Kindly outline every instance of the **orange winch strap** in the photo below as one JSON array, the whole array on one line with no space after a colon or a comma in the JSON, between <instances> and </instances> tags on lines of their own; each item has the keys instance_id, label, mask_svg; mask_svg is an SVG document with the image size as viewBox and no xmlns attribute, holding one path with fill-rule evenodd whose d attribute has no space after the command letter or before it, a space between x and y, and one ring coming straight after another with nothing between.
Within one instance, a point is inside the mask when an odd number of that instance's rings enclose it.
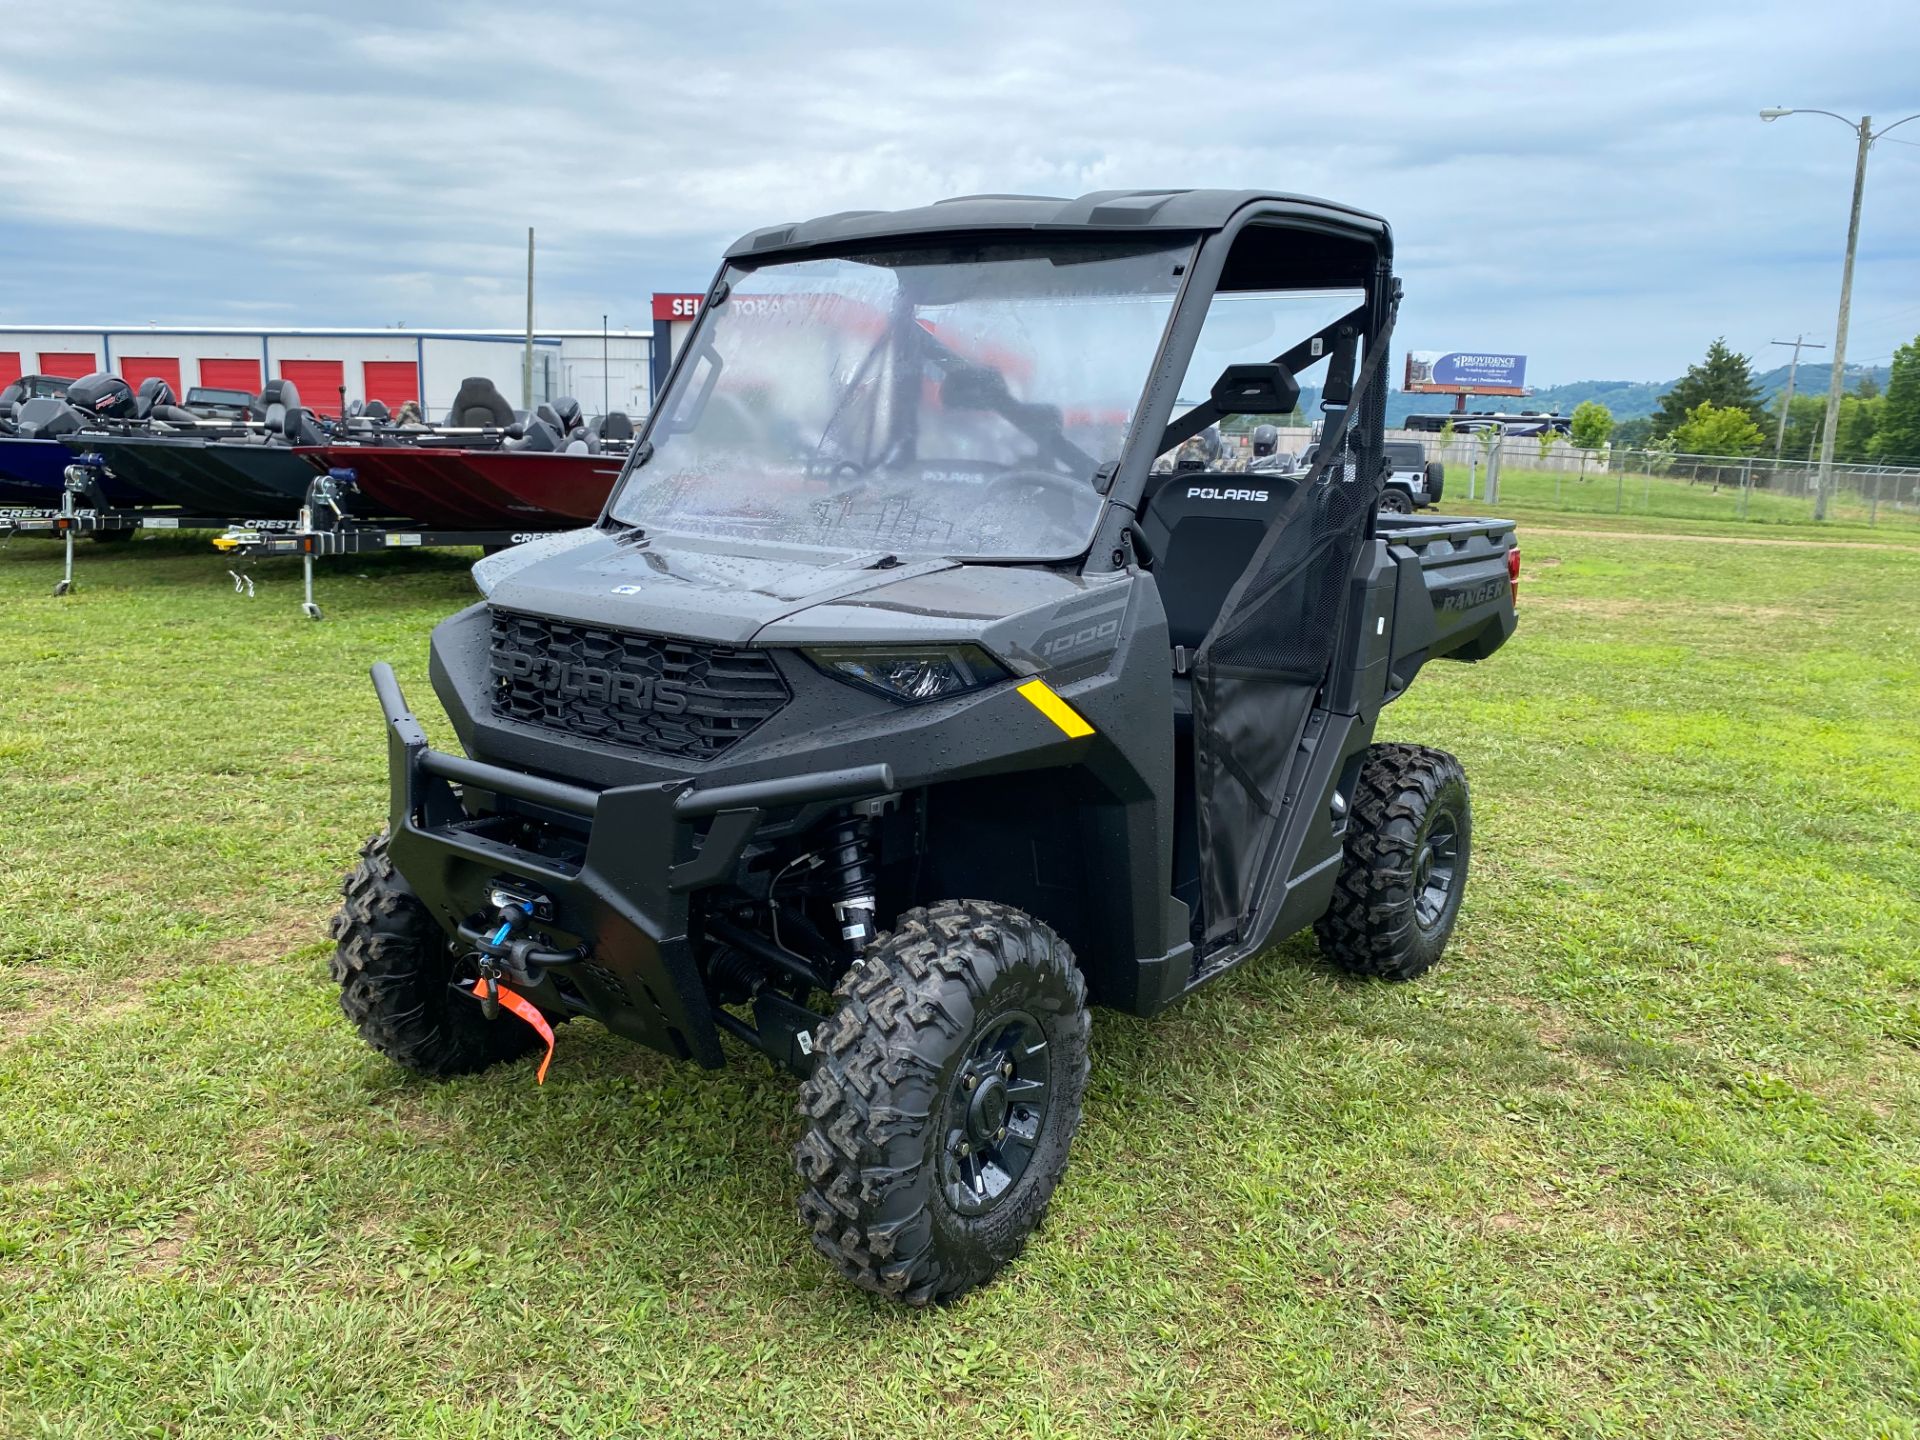
<instances>
[{"instance_id":1,"label":"orange winch strap","mask_svg":"<svg viewBox=\"0 0 1920 1440\"><path fill-rule=\"evenodd\" d=\"M497 986L498 1001L501 1005L530 1026L545 1042L546 1052L536 1073L536 1084L543 1084L554 1053L555 1034L538 1007L503 984ZM476 981L473 985L477 999L482 982Z\"/></svg>"}]
</instances>

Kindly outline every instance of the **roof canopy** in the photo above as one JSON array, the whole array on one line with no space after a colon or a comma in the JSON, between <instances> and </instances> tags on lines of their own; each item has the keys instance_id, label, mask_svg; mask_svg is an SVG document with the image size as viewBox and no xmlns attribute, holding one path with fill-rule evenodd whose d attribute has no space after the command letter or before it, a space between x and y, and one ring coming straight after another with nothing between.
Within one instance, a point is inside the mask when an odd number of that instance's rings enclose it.
<instances>
[{"instance_id":1,"label":"roof canopy","mask_svg":"<svg viewBox=\"0 0 1920 1440\"><path fill-rule=\"evenodd\" d=\"M953 198L922 207L892 211L846 211L803 222L765 227L742 236L726 252L730 260L755 260L890 239L923 238L941 233L1024 232L1097 232L1109 235L1148 232L1208 233L1225 229L1249 212L1251 216L1367 242L1383 256L1391 253L1390 229L1383 218L1355 208L1312 197L1260 191L1196 190L1097 191L1074 199L1041 196L981 195Z\"/></svg>"}]
</instances>

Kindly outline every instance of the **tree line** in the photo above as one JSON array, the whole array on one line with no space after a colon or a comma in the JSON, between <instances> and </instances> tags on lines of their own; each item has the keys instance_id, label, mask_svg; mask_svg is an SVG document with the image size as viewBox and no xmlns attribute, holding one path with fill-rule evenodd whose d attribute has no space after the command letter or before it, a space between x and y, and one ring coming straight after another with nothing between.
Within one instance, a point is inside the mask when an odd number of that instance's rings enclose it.
<instances>
[{"instance_id":1,"label":"tree line","mask_svg":"<svg viewBox=\"0 0 1920 1440\"><path fill-rule=\"evenodd\" d=\"M1815 393L1795 393L1781 427L1783 392L1766 402L1752 374L1751 357L1735 352L1720 338L1661 399L1657 413L1616 422L1606 407L1590 400L1576 407L1571 416L1572 442L1584 448L1598 448L1610 441L1618 448L1667 448L1680 453L1743 456L1774 453L1776 445L1783 460L1817 458L1826 412L1825 385L1812 386ZM1920 465L1920 337L1896 350L1884 392L1870 374L1856 383L1842 398L1834 454L1836 462ZM1808 366L1805 371L1824 377L1825 367Z\"/></svg>"}]
</instances>

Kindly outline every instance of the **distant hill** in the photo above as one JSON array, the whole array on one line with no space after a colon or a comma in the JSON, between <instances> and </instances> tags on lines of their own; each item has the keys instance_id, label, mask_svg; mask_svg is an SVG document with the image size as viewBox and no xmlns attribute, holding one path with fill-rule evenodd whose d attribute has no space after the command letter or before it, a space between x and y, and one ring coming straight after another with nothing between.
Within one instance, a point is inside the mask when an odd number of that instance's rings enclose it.
<instances>
[{"instance_id":1,"label":"distant hill","mask_svg":"<svg viewBox=\"0 0 1920 1440\"><path fill-rule=\"evenodd\" d=\"M1607 406L1617 421L1651 415L1659 409L1660 397L1677 383L1677 378L1661 382L1592 380L1571 382L1539 389L1525 399L1488 398L1470 402L1471 408L1488 409L1500 408L1569 414L1580 403L1591 399ZM1450 407L1451 397L1389 390L1387 401L1387 426L1396 427L1411 413L1439 413ZM1829 379L1829 367L1812 360L1801 361L1796 394L1825 394ZM1789 366L1783 365L1755 376L1760 390L1769 401L1785 387ZM1851 390L1864 377L1871 374L1884 391L1890 376L1890 366L1847 366L1846 387ZM1303 387L1300 409L1310 417L1318 414L1319 387Z\"/></svg>"}]
</instances>

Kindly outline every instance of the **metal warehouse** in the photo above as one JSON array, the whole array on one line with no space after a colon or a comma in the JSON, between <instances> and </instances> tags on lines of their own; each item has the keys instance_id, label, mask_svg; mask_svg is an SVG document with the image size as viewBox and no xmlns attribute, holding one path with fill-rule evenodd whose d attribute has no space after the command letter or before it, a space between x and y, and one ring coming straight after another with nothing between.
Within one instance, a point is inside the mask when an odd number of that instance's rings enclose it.
<instances>
[{"instance_id":1,"label":"metal warehouse","mask_svg":"<svg viewBox=\"0 0 1920 1440\"><path fill-rule=\"evenodd\" d=\"M394 409L411 399L432 415L447 409L464 377L486 377L515 402L522 400L527 339L523 332L461 329L243 328L208 326L110 326L66 324L0 327L0 386L25 373L73 378L100 371L115 372L134 385L158 375L180 395L197 386L258 392L268 378L292 381L306 406L325 416L339 413L343 400L381 400ZM531 402L538 403L571 394L590 412L616 410L643 415L649 406L653 350L651 331L536 330L532 343Z\"/></svg>"}]
</instances>

